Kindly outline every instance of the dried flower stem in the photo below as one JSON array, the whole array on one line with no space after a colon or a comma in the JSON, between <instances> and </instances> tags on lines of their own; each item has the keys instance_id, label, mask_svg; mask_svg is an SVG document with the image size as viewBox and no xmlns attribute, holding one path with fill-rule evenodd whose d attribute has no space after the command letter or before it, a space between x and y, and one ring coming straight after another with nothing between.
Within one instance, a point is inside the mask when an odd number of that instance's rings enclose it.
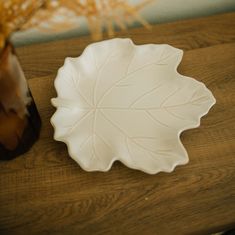
<instances>
[{"instance_id":1,"label":"dried flower stem","mask_svg":"<svg viewBox=\"0 0 235 235\"><path fill-rule=\"evenodd\" d=\"M26 29L36 27L41 30L44 31L50 30L57 31L65 30L75 26L76 23L69 20L72 17L67 17L67 22L55 22L51 19L59 13L62 8L66 10L66 14L73 14L76 16L81 16L86 17L90 31L94 40L98 40L102 38L103 34L103 28L106 28L107 32L110 37L113 37L115 33L114 27L114 23L122 30L126 30L128 25L135 20L139 21L143 25L147 28L151 28L147 21L140 16L139 11L143 8L154 0L144 0L140 3L134 6L130 4L125 0L80 0L5 0L0 2L0 48L4 47L4 42L11 34L11 33L20 29ZM50 22L49 27L45 27L45 22Z\"/></svg>"}]
</instances>

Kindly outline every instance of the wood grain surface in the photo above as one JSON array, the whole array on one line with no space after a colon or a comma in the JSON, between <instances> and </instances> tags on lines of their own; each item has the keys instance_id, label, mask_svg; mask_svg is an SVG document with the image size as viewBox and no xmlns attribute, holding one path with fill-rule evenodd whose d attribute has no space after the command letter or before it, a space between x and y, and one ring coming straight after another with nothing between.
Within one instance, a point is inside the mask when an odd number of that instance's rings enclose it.
<instances>
[{"instance_id":1,"label":"wood grain surface","mask_svg":"<svg viewBox=\"0 0 235 235\"><path fill-rule=\"evenodd\" d=\"M89 173L82 170L68 155L65 144L53 141L53 129L48 121L55 110L50 103L50 99L56 95L53 85L56 72L66 56L75 56L80 54L86 45L90 42L88 38L73 39L25 47L17 49L26 74L30 79L29 85L42 118L43 126L39 140L28 153L12 161L6 162L0 162L0 234L69 234L73 235L133 234L137 235L174 234L207 234L235 227L235 91L235 26L235 13L154 26L153 31L149 32L142 28L131 30L129 34L136 43L162 42L171 44L185 50L185 54L178 70L182 74L193 77L205 83L217 99L216 105L212 108L207 116L203 117L199 128L186 131L181 135L181 139L188 152L190 161L187 165L177 167L172 174L162 173L155 175L148 175L139 171L129 169L117 161L108 173Z\"/></svg>"},{"instance_id":2,"label":"wood grain surface","mask_svg":"<svg viewBox=\"0 0 235 235\"><path fill-rule=\"evenodd\" d=\"M217 45L217 44L230 43L235 41L235 18L234 13L228 13L226 14L202 18L182 21L164 24L154 25L151 31L143 28L139 28L133 29L125 33L121 32L116 35L118 37L131 37L137 44L150 43L167 43L184 50L189 50ZM63 64L65 57L75 57L81 54L81 53L88 44L92 42L90 37L80 37L82 38L77 38L52 42L18 48L17 51L23 68L28 79L29 78L51 75L55 75L58 69Z\"/></svg>"}]
</instances>

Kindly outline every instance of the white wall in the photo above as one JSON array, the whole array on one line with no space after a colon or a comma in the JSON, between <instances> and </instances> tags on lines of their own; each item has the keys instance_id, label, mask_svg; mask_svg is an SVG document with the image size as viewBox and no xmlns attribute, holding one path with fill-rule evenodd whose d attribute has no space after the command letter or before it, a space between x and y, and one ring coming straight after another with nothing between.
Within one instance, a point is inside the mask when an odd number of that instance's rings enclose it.
<instances>
[{"instance_id":1,"label":"white wall","mask_svg":"<svg viewBox=\"0 0 235 235\"><path fill-rule=\"evenodd\" d=\"M194 17L210 15L222 12L233 11L235 10L235 0L157 0L154 4L143 11L143 13L150 21L155 23L160 22L164 22L177 20L187 18L192 18ZM138 2L137 0L133 2Z\"/></svg>"},{"instance_id":2,"label":"white wall","mask_svg":"<svg viewBox=\"0 0 235 235\"><path fill-rule=\"evenodd\" d=\"M181 19L191 18L209 15L231 11L235 11L235 0L155 0L152 4L146 7L141 13L149 22L154 23L160 23L178 20ZM54 34L38 32L37 30L30 30L23 32L19 32L14 35L12 39L14 44L17 46L33 43L73 37L78 37L76 36L87 34L88 32L86 25L86 21L83 19L79 19L79 28L65 32L61 33L52 33ZM128 1L134 4L140 2L142 0L130 0ZM137 27L137 24L133 25Z\"/></svg>"}]
</instances>

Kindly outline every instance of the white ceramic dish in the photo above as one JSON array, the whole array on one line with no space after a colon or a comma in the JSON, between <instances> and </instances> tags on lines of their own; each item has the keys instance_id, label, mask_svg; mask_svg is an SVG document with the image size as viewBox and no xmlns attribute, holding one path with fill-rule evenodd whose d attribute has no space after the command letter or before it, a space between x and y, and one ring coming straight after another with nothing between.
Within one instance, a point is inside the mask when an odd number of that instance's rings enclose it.
<instances>
[{"instance_id":1,"label":"white ceramic dish","mask_svg":"<svg viewBox=\"0 0 235 235\"><path fill-rule=\"evenodd\" d=\"M57 109L51 120L55 130L54 139L65 142L68 147L69 154L85 171L108 171L117 159L130 168L141 170L151 175L161 171L170 172L178 165L186 164L188 160L188 155L180 140L180 133L187 129L198 127L200 123L200 118L208 112L215 102L215 98L204 84L193 79L179 74L176 69L182 58L183 51L167 45L156 45L152 44L137 46L129 39L114 39L90 44L79 58L66 58L65 63L59 70L55 82L55 88L59 97L52 99L52 103Z\"/></svg>"}]
</instances>

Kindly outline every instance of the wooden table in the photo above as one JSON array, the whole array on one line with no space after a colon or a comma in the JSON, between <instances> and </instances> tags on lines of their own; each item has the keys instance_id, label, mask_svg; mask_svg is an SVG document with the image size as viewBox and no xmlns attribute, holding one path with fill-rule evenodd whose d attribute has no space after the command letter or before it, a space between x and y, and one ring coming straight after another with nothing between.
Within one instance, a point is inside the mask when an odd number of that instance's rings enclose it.
<instances>
[{"instance_id":1,"label":"wooden table","mask_svg":"<svg viewBox=\"0 0 235 235\"><path fill-rule=\"evenodd\" d=\"M183 132L181 139L188 152L190 160L188 165L179 167L171 174L163 173L152 175L129 169L120 163L116 163L108 173L88 173L82 170L68 155L65 144L53 141L53 129L48 121L55 110L50 104L50 98L57 96L52 85L56 72L67 56L78 56L91 41L86 37L22 47L17 49L21 63L26 75L29 79L29 84L42 118L43 125L40 138L31 150L26 154L12 161L0 163L0 234L66 234L70 235L117 234L153 235L158 234L206 234L230 228L235 225L235 46L235 12L221 15L158 25L154 26L152 32L142 28L131 29L128 33L117 33L121 37L131 37L136 44L145 43L168 43L176 47L184 49L185 53L179 71L187 76L191 76L203 82L211 89L217 100L217 104L212 108L208 115L202 118L201 127Z\"/></svg>"}]
</instances>

